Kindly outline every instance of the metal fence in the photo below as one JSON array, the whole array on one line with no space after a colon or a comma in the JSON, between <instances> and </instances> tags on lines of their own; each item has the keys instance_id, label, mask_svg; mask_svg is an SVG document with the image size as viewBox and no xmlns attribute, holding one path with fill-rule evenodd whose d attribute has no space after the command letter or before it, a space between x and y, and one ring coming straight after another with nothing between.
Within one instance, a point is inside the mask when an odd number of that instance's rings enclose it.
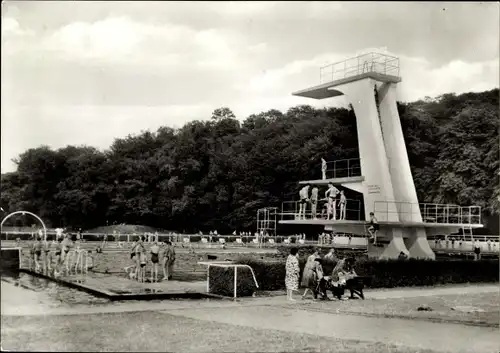
<instances>
[{"instance_id":1,"label":"metal fence","mask_svg":"<svg viewBox=\"0 0 500 353\"><path fill-rule=\"evenodd\" d=\"M326 161L326 169L324 175L325 179L339 178L352 177L356 177L361 176L361 163L359 158L352 158L350 159L346 159L330 161ZM321 167L323 178L323 164Z\"/></svg>"},{"instance_id":2,"label":"metal fence","mask_svg":"<svg viewBox=\"0 0 500 353\"><path fill-rule=\"evenodd\" d=\"M443 224L458 224L481 225L481 206L461 206L450 204L413 203L407 202L383 201L374 201L374 213L378 220L389 220L393 214L398 214L400 221L407 222L419 222Z\"/></svg>"},{"instance_id":3,"label":"metal fence","mask_svg":"<svg viewBox=\"0 0 500 353\"><path fill-rule=\"evenodd\" d=\"M299 207L300 201L286 201L282 202L282 206L280 215L282 220L298 220L299 212ZM346 220L361 220L361 201L356 199L347 199L346 206ZM325 205L327 202L324 198L318 201L316 217L319 220L325 220L327 215ZM310 203L306 203L305 219L314 219L312 212ZM336 212L336 219L338 220L340 217L340 208L337 201Z\"/></svg>"},{"instance_id":4,"label":"metal fence","mask_svg":"<svg viewBox=\"0 0 500 353\"><path fill-rule=\"evenodd\" d=\"M372 52L364 54L335 63L324 66L320 68L320 84L324 83L372 72L387 75L399 77L399 58L385 54Z\"/></svg>"}]
</instances>

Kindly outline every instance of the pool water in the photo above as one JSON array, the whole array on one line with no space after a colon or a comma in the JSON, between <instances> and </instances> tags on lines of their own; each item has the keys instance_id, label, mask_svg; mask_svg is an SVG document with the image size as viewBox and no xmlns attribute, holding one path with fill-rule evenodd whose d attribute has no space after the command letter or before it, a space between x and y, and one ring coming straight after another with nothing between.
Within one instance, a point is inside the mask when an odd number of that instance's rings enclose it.
<instances>
[{"instance_id":1,"label":"pool water","mask_svg":"<svg viewBox=\"0 0 500 353\"><path fill-rule=\"evenodd\" d=\"M30 275L25 273L1 271L1 299L2 307L7 306L23 306L40 304L50 307L71 307L81 305L93 305L106 304L110 302L108 299L96 297L85 292L63 286L50 280Z\"/></svg>"}]
</instances>

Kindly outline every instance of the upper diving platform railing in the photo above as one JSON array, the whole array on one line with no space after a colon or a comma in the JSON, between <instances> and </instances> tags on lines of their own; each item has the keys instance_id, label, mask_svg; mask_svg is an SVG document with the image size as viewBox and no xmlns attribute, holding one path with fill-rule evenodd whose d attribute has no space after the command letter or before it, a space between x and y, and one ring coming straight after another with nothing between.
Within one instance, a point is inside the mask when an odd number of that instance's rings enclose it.
<instances>
[{"instance_id":1,"label":"upper diving platform railing","mask_svg":"<svg viewBox=\"0 0 500 353\"><path fill-rule=\"evenodd\" d=\"M326 161L326 166L325 179L340 178L353 177L357 177L361 176L361 164L359 158L353 158L349 159L346 159L330 161ZM320 166L322 176L323 170L323 165Z\"/></svg>"},{"instance_id":2,"label":"upper diving platform railing","mask_svg":"<svg viewBox=\"0 0 500 353\"><path fill-rule=\"evenodd\" d=\"M349 59L325 66L320 68L320 84L331 82L371 72L381 74L399 77L399 58L390 55L374 52L370 52Z\"/></svg>"},{"instance_id":3,"label":"upper diving platform railing","mask_svg":"<svg viewBox=\"0 0 500 353\"><path fill-rule=\"evenodd\" d=\"M298 220L300 206L300 201L284 201L282 205L280 216L282 221L289 220ZM357 221L362 220L361 207L361 201L354 199L346 199L346 220ZM324 199L319 199L317 205L316 219L321 220L325 220L327 215L325 205L328 202ZM306 205L305 220L314 220L311 208L311 203L309 202L304 205ZM340 209L339 200L337 197L336 202L336 220L340 219Z\"/></svg>"},{"instance_id":4,"label":"upper diving platform railing","mask_svg":"<svg viewBox=\"0 0 500 353\"><path fill-rule=\"evenodd\" d=\"M376 218L380 221L384 221L392 219L394 214L398 214L401 222L418 222L442 224L477 225L481 225L481 206L462 206L450 204L413 203L407 202L379 201L375 201L373 211Z\"/></svg>"}]
</instances>

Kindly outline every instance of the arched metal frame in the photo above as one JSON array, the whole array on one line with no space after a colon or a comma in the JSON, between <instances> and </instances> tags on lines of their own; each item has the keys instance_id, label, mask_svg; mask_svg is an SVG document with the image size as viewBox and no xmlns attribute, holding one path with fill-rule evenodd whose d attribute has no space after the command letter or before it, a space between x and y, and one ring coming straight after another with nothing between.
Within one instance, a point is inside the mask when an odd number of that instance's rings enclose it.
<instances>
[{"instance_id":1,"label":"arched metal frame","mask_svg":"<svg viewBox=\"0 0 500 353\"><path fill-rule=\"evenodd\" d=\"M42 225L44 232L44 240L46 243L47 239L47 230L45 225L43 221L40 217L33 213L28 211L16 211L7 215L2 221L0 225L0 232L6 220L13 216L17 214L25 215L27 214L32 216L38 220Z\"/></svg>"}]
</instances>

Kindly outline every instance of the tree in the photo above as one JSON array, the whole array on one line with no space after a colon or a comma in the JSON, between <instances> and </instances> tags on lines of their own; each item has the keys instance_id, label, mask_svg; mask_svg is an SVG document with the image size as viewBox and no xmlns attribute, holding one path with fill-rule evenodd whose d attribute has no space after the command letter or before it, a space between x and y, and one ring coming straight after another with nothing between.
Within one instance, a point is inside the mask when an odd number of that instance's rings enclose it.
<instances>
[{"instance_id":1,"label":"tree","mask_svg":"<svg viewBox=\"0 0 500 353\"><path fill-rule=\"evenodd\" d=\"M233 112L227 107L216 108L212 113L212 115L211 119L214 120L231 119L235 119L235 116Z\"/></svg>"},{"instance_id":2,"label":"tree","mask_svg":"<svg viewBox=\"0 0 500 353\"><path fill-rule=\"evenodd\" d=\"M318 109L303 104L283 112L272 110L251 115L240 124L229 107L215 109L209 121L193 121L178 129L162 127L155 132L147 131L115 140L108 150L103 152L89 146L69 146L55 151L45 146L28 150L17 158L17 172L2 174L0 200L3 208L9 211L24 209L40 215L49 225L89 228L108 223L133 223L174 230L231 232L235 229L254 232L257 208L268 206L280 206L281 202L297 198L299 180L320 178L320 159L335 160L358 157L356 120L353 109L334 108ZM398 105L412 172L420 202L483 206L485 220L490 224L498 223L500 211L498 120L499 90L479 93L447 94L431 99ZM360 194L352 193L347 198L359 198Z\"/></svg>"}]
</instances>

